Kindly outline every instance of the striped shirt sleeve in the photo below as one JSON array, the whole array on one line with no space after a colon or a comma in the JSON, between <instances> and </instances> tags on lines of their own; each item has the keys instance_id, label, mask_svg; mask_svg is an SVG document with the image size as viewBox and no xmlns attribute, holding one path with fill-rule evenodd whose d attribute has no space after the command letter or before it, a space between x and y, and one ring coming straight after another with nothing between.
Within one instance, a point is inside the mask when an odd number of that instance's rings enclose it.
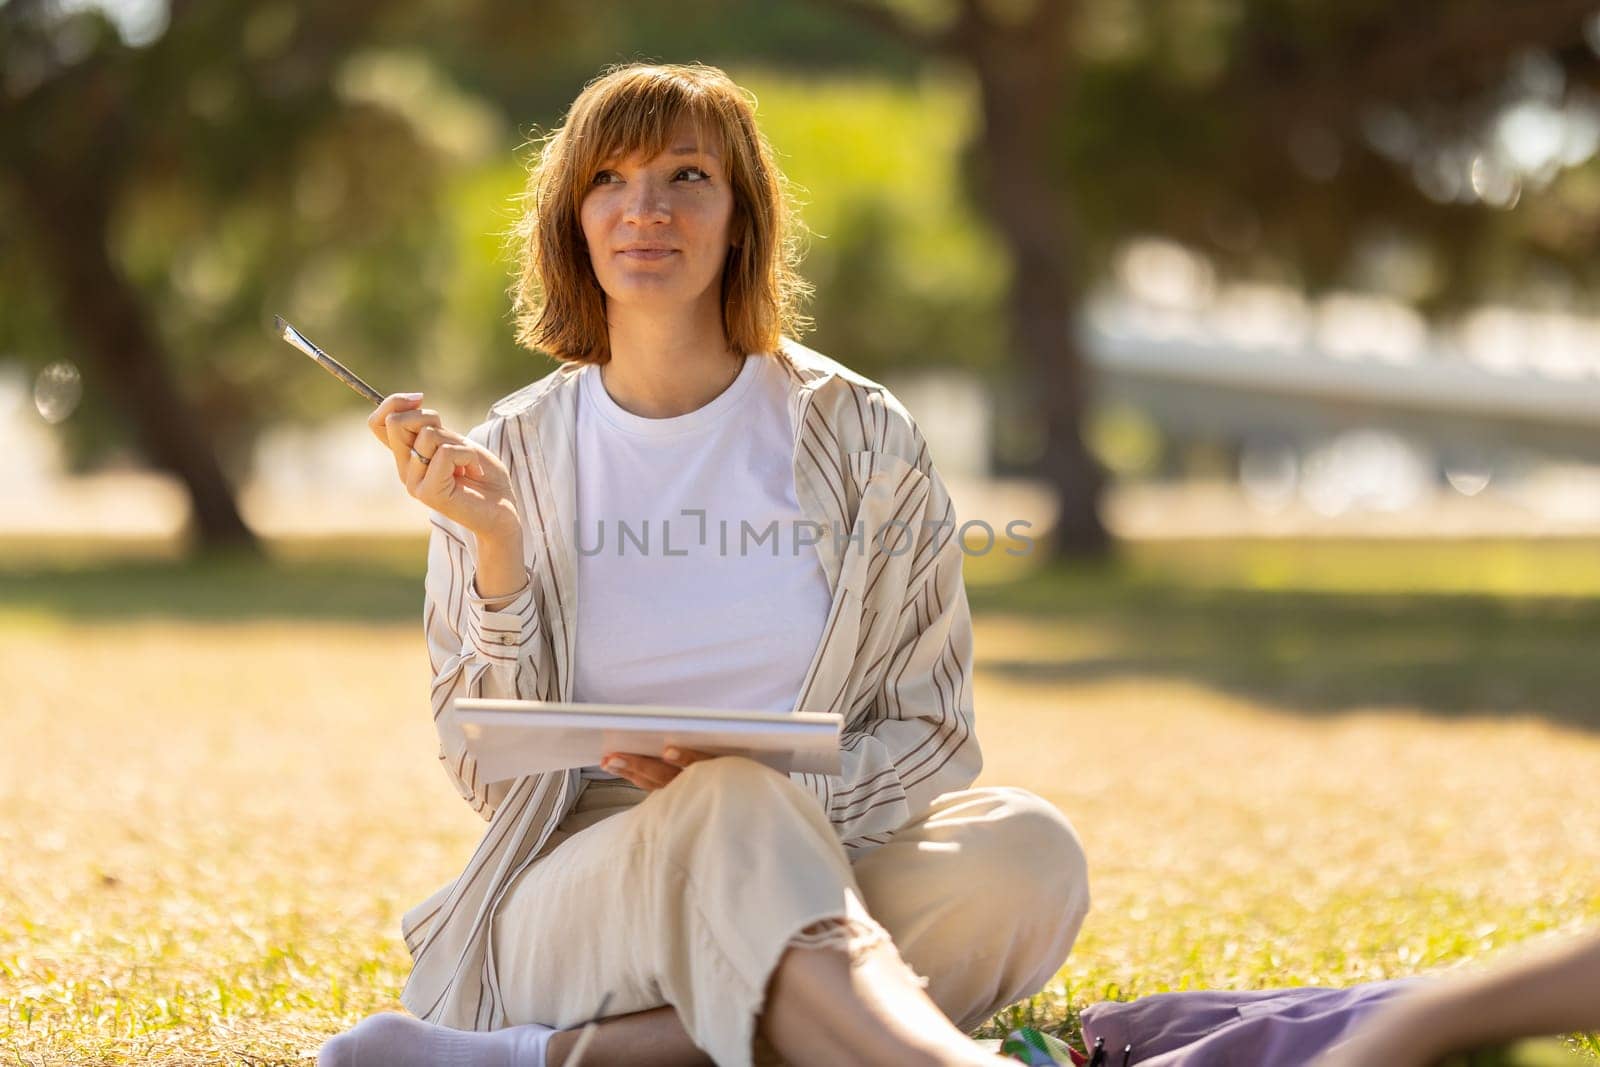
<instances>
[{"instance_id":1,"label":"striped shirt sleeve","mask_svg":"<svg viewBox=\"0 0 1600 1067\"><path fill-rule=\"evenodd\" d=\"M860 729L846 730L841 737L842 772L836 776L796 775L796 780L816 792L846 848L855 849L885 843L887 835L927 808L937 795L970 787L982 768L982 757L974 729L972 623L962 572L963 553L949 494L922 447L917 466L926 477L928 490L921 508L909 517L911 530L919 532L887 659Z\"/></svg>"},{"instance_id":2,"label":"striped shirt sleeve","mask_svg":"<svg viewBox=\"0 0 1600 1067\"><path fill-rule=\"evenodd\" d=\"M438 758L463 799L483 818L489 821L514 780L481 782L475 760L466 750L465 738L451 703L461 697L535 699L539 689L537 652L542 641L537 578L531 567L525 567L525 583L516 593L489 599L480 595L475 581L476 535L435 511L430 515L430 534L424 598L424 625L432 675L430 702L439 743ZM484 425L468 437L488 446L495 435Z\"/></svg>"}]
</instances>

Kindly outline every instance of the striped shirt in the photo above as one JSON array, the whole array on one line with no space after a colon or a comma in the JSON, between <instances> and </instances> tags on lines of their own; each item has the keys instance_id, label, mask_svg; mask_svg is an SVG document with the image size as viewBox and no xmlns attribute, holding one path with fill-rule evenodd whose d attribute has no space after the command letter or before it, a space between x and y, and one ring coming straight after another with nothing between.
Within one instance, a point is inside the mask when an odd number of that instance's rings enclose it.
<instances>
[{"instance_id":1,"label":"striped shirt","mask_svg":"<svg viewBox=\"0 0 1600 1067\"><path fill-rule=\"evenodd\" d=\"M794 446L794 488L833 596L827 620L799 690L795 710L842 714L841 774L790 776L816 797L852 858L879 846L941 793L968 788L982 768L972 703L972 633L955 512L920 432L901 402L881 385L787 338L773 355L785 369ZM580 364L567 364L491 406L489 418L468 436L501 457L511 474L524 527L527 584L510 598L483 599L474 583L474 536L436 511L431 520L423 617L433 676L431 702L441 763L466 802L490 824L462 874L402 916L402 935L415 962L401 1000L418 1019L469 1031L506 1026L488 926L504 892L541 851L586 784L579 768L493 782L481 781L451 704L460 697L571 700L576 625L574 435Z\"/></svg>"}]
</instances>

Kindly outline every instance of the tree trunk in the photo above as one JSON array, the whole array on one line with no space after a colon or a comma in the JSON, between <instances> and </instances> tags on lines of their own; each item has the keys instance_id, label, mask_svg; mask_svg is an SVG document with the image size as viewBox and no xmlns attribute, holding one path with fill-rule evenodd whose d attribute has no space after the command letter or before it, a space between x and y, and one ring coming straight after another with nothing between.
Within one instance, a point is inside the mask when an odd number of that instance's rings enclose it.
<instances>
[{"instance_id":1,"label":"tree trunk","mask_svg":"<svg viewBox=\"0 0 1600 1067\"><path fill-rule=\"evenodd\" d=\"M1038 471L1058 493L1059 508L1050 544L1053 558L1103 557L1112 546L1098 509L1107 477L1085 443L1082 430L1091 390L1088 368L1079 347L1075 327L1080 294L1073 264L1074 238L1069 206L1054 182L1050 153L1056 117L1065 106L1071 50L1067 17L1072 5L1047 0L1024 27L998 27L981 18L976 7L968 7L967 26L955 37L979 79L983 120L980 143L984 208L1009 249L1014 276L1008 302L1011 338L1044 432L1045 447Z\"/></svg>"},{"instance_id":2,"label":"tree trunk","mask_svg":"<svg viewBox=\"0 0 1600 1067\"><path fill-rule=\"evenodd\" d=\"M56 296L63 323L77 335L89 366L90 384L107 390L134 430L137 443L149 462L181 479L192 503L192 529L198 549L260 552L259 542L240 514L209 435L178 389L159 341L132 286L111 258L108 239L108 210L93 192L54 173L29 173L21 182L39 240L35 243Z\"/></svg>"}]
</instances>

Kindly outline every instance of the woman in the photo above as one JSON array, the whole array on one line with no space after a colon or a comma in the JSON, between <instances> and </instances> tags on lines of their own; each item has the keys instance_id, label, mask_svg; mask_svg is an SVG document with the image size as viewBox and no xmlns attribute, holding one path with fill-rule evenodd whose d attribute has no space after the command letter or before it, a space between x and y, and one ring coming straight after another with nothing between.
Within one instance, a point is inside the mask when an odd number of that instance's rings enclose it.
<instances>
[{"instance_id":1,"label":"woman","mask_svg":"<svg viewBox=\"0 0 1600 1067\"><path fill-rule=\"evenodd\" d=\"M912 418L886 389L786 337L801 326L795 240L783 184L745 93L713 67L626 65L587 85L534 167L518 234L521 275L514 287L520 342L561 359L558 370L492 406L489 420L463 438L411 394L388 397L369 421L411 494L433 509L425 617L434 674L432 702L444 768L489 828L464 872L402 920L414 967L401 999L416 1017L377 1015L324 1048L324 1062L563 1063L580 1026L610 997L586 1063L742 1064L779 1055L792 1063L997 1063L962 1033L1044 986L1064 961L1089 905L1083 853L1068 821L1041 798L1014 788L969 789L982 764L973 730L971 627L951 504ZM607 754L604 766L482 782L450 703L467 696L840 712L842 774L782 774L746 758L685 752Z\"/></svg>"}]
</instances>

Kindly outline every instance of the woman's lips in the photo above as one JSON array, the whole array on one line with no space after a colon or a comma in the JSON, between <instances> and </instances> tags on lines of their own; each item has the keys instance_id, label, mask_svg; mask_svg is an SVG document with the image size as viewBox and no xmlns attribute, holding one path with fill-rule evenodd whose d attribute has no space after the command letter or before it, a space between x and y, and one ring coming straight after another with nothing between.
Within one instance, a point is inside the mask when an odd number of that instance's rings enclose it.
<instances>
[{"instance_id":1,"label":"woman's lips","mask_svg":"<svg viewBox=\"0 0 1600 1067\"><path fill-rule=\"evenodd\" d=\"M676 254L676 250L667 249L655 250L635 249L637 250L624 250L618 254L632 259L645 260L654 260L663 259L671 255Z\"/></svg>"}]
</instances>

